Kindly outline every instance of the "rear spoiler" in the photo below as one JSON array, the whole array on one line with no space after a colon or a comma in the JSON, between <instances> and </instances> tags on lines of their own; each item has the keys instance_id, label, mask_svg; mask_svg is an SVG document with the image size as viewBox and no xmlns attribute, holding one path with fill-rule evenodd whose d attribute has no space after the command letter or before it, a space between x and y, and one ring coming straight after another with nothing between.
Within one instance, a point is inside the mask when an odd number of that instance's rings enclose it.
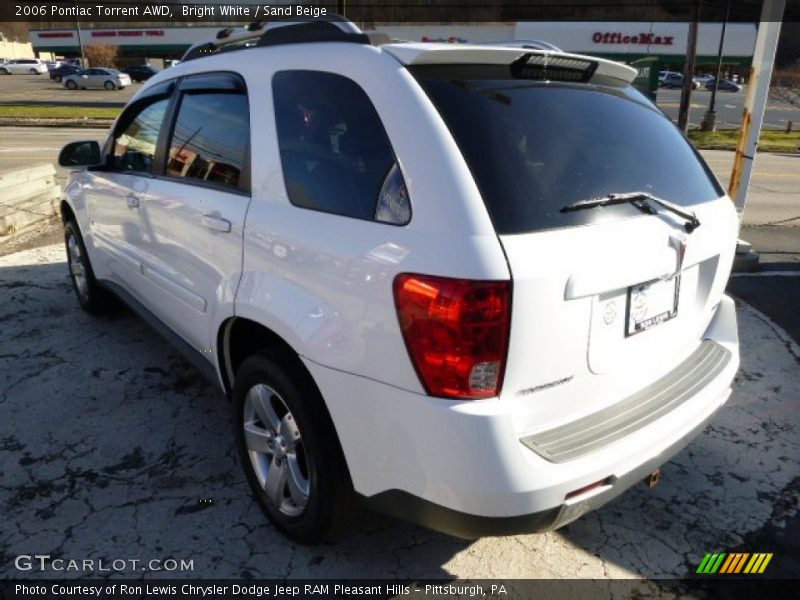
<instances>
[{"instance_id":1,"label":"rear spoiler","mask_svg":"<svg viewBox=\"0 0 800 600\"><path fill-rule=\"evenodd\" d=\"M621 63L590 56L515 46L487 45L409 43L384 45L380 47L405 65L484 64L512 65L524 61L528 65L540 67L549 65L553 68L585 69L589 81L600 76L613 78L630 84L637 75L637 70Z\"/></svg>"}]
</instances>

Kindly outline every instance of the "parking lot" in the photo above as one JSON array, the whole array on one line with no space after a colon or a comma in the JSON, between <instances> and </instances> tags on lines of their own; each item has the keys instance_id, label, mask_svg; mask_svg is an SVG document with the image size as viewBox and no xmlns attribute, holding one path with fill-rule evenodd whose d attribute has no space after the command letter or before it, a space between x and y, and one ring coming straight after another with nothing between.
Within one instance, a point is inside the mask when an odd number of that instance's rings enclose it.
<instances>
[{"instance_id":1,"label":"parking lot","mask_svg":"<svg viewBox=\"0 0 800 600\"><path fill-rule=\"evenodd\" d=\"M48 74L42 75L14 75L0 76L0 104L80 105L105 106L124 106L133 96L142 84L133 83L125 89L109 91L104 89L74 90L67 90L63 84L50 79Z\"/></svg>"},{"instance_id":2,"label":"parking lot","mask_svg":"<svg viewBox=\"0 0 800 600\"><path fill-rule=\"evenodd\" d=\"M747 89L745 85L742 91L734 93L719 90L716 97L715 108L717 115L716 123L719 128L738 128L741 122L742 114ZM763 127L767 129L785 129L789 121L793 121L795 131L800 127L800 105L770 99L764 116ZM711 92L702 87L692 92L689 116L689 123L691 127L699 127L708 108L710 102ZM657 104L671 119L677 120L680 103L681 90L660 88L657 97Z\"/></svg>"}]
</instances>

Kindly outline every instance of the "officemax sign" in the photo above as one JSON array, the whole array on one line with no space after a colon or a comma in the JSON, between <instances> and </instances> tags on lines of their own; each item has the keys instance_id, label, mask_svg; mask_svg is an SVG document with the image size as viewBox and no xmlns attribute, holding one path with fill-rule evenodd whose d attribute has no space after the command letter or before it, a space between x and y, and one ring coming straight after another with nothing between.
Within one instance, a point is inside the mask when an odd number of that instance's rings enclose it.
<instances>
[{"instance_id":1,"label":"officemax sign","mask_svg":"<svg viewBox=\"0 0 800 600\"><path fill-rule=\"evenodd\" d=\"M627 44L672 46L674 43L675 36L659 35L652 33L624 34L620 32L598 32L593 32L592 41L596 44Z\"/></svg>"}]
</instances>

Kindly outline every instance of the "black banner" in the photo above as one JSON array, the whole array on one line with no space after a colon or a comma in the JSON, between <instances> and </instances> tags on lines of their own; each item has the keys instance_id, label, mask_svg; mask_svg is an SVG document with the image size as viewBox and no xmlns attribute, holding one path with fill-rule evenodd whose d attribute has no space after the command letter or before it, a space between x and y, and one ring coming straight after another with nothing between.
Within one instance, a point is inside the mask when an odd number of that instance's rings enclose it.
<instances>
[{"instance_id":1,"label":"black banner","mask_svg":"<svg viewBox=\"0 0 800 600\"><path fill-rule=\"evenodd\" d=\"M416 580L187 580L162 579L142 580L109 579L105 580L0 580L0 597L7 600L39 599L52 600L74 600L99 597L105 600L157 599L178 600L199 598L221 600L318 600L332 598L347 600L382 600L391 598L415 600L446 600L476 598L498 600L557 599L567 598L574 600L605 598L614 599L643 598L654 599L667 598L740 599L793 597L796 580L765 579L761 576L732 575L725 577L711 577L682 580Z\"/></svg>"},{"instance_id":2,"label":"black banner","mask_svg":"<svg viewBox=\"0 0 800 600\"><path fill-rule=\"evenodd\" d=\"M685 22L691 20L694 0L438 0L382 0L368 1L258 0L222 2L135 0L0 0L0 22L26 22L43 24L74 23L156 23L203 24L240 23L302 17L324 19L341 12L354 22L371 23L449 22L454 23L480 22L541 21L632 21ZM729 21L757 22L760 15L760 3L749 0L732 0ZM701 0L700 19L706 22L719 22L725 17L725 2ZM800 21L800 0L787 0L783 21Z\"/></svg>"}]
</instances>

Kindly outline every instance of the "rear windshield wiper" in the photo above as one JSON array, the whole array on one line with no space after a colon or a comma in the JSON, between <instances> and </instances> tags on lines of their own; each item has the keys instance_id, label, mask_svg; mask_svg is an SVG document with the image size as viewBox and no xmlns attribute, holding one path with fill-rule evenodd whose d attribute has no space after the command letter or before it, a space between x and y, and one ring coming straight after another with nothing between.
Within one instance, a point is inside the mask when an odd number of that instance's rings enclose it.
<instances>
[{"instance_id":1,"label":"rear windshield wiper","mask_svg":"<svg viewBox=\"0 0 800 600\"><path fill-rule=\"evenodd\" d=\"M628 203L633 205L647 214L657 214L656 210L646 202L652 202L681 217L686 220L684 227L688 234L692 232L701 224L695 213L686 211L674 204L645 192L631 192L627 193L609 194L605 196L578 201L567 205L561 208L561 212L570 212L598 207Z\"/></svg>"}]
</instances>

